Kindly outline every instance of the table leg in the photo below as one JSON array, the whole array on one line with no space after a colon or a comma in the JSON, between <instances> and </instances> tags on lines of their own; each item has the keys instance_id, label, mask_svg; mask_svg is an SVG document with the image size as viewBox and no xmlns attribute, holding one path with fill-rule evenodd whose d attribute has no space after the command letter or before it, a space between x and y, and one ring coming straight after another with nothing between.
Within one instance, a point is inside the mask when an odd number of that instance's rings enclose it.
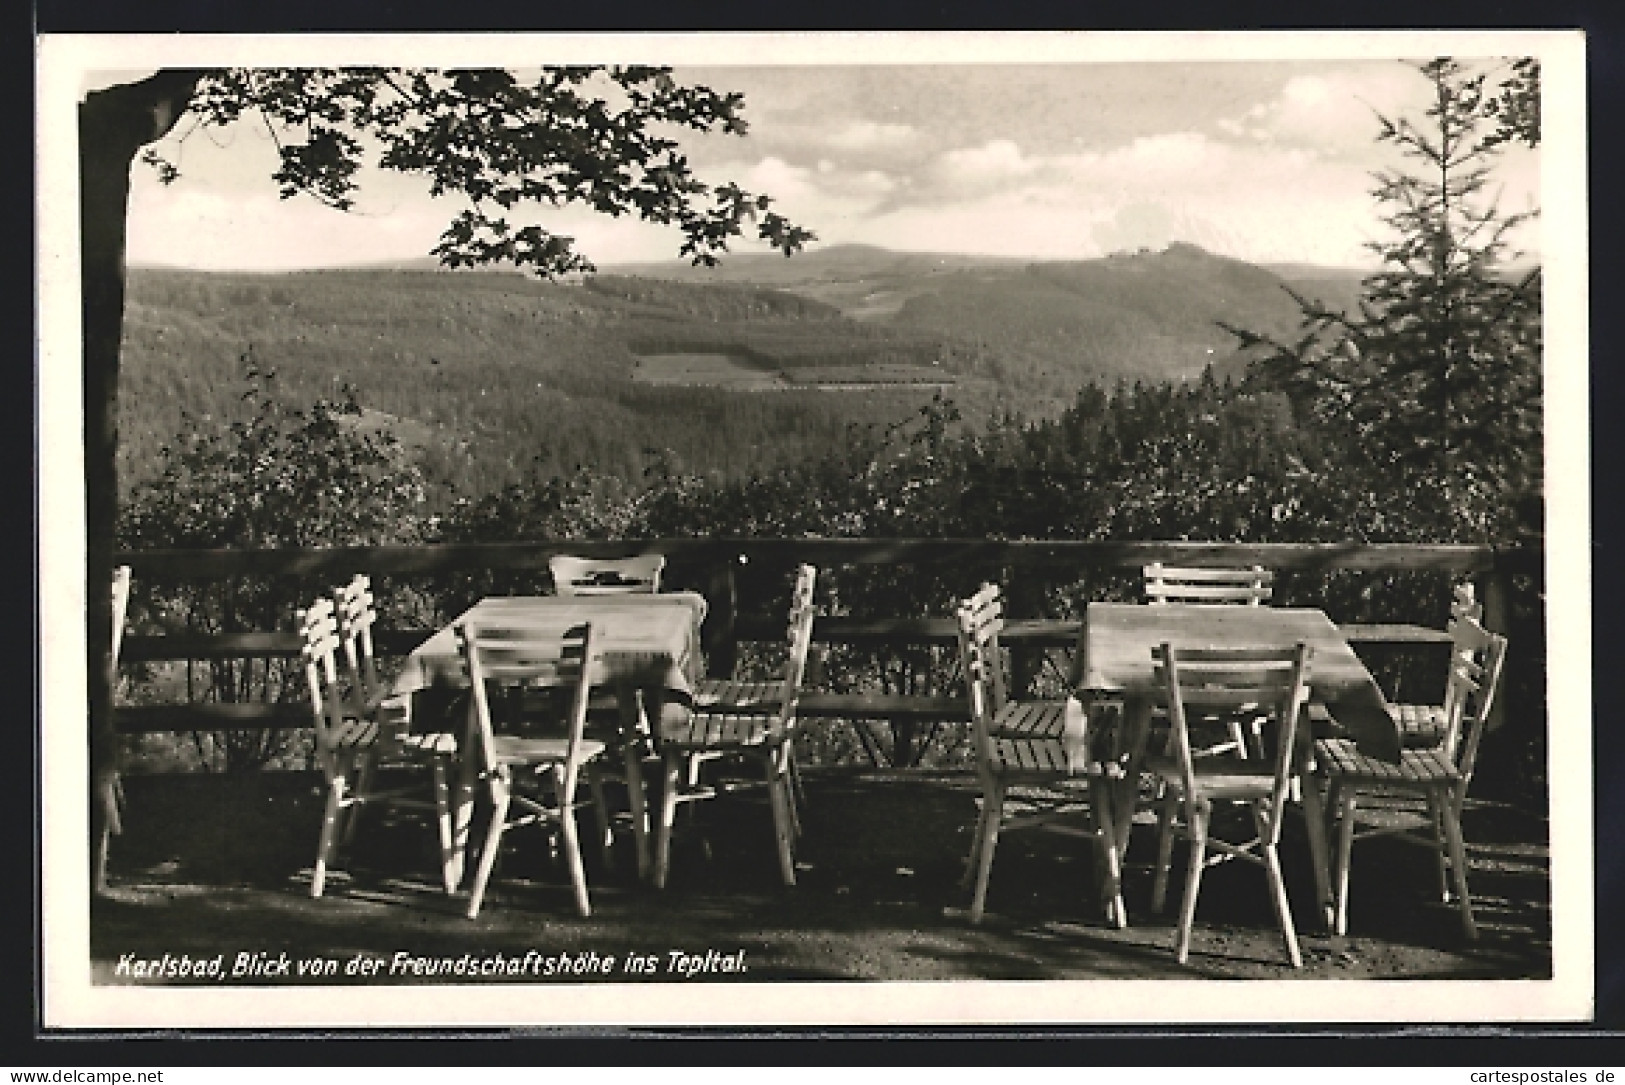
<instances>
[{"instance_id":1,"label":"table leg","mask_svg":"<svg viewBox=\"0 0 1625 1085\"><path fill-rule=\"evenodd\" d=\"M1139 780L1149 734L1152 709L1151 701L1147 697L1131 695L1125 698L1122 720L1114 751L1124 770L1123 778L1115 781L1116 805L1113 813L1118 844L1118 858L1120 867L1126 858L1138 796Z\"/></svg>"},{"instance_id":2,"label":"table leg","mask_svg":"<svg viewBox=\"0 0 1625 1085\"><path fill-rule=\"evenodd\" d=\"M473 697L467 699L465 731L458 753L456 777L451 796L451 844L445 864L445 881L449 891L454 891L461 881L464 871L468 844L474 812L474 787L478 774L478 766L484 755L481 743L477 712Z\"/></svg>"},{"instance_id":3,"label":"table leg","mask_svg":"<svg viewBox=\"0 0 1625 1085\"><path fill-rule=\"evenodd\" d=\"M1121 852L1119 847L1115 811L1118 801L1113 793L1115 781L1112 777L1102 774L1089 776L1088 785L1091 807L1094 812L1100 846L1098 850L1102 901L1107 920L1120 929L1127 928L1128 921L1121 890Z\"/></svg>"},{"instance_id":4,"label":"table leg","mask_svg":"<svg viewBox=\"0 0 1625 1085\"><path fill-rule=\"evenodd\" d=\"M654 697L656 705L660 703L658 691L639 691L630 687L620 687L617 697L621 719L621 733L624 775L632 824L637 877L641 881L648 880L651 868L649 849L649 826L646 786L642 769L644 736L649 733L649 722L644 708L647 698Z\"/></svg>"},{"instance_id":5,"label":"table leg","mask_svg":"<svg viewBox=\"0 0 1625 1085\"><path fill-rule=\"evenodd\" d=\"M1331 892L1329 849L1326 832L1325 801L1322 780L1306 765L1301 774L1302 806L1305 819L1319 909L1328 932L1333 928L1335 911Z\"/></svg>"}]
</instances>

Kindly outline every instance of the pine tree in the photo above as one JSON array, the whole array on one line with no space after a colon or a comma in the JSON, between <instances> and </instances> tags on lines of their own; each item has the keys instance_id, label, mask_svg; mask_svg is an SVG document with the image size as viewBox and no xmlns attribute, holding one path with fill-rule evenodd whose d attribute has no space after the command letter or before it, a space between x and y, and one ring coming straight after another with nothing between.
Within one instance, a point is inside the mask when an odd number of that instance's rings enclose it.
<instances>
[{"instance_id":1,"label":"pine tree","mask_svg":"<svg viewBox=\"0 0 1625 1085\"><path fill-rule=\"evenodd\" d=\"M1273 351L1260 365L1266 379L1285 389L1302 415L1334 439L1326 446L1343 461L1329 466L1365 475L1365 492L1390 494L1412 526L1464 538L1489 538L1513 528L1511 508L1541 485L1541 279L1538 270L1519 277L1509 273L1510 234L1534 213L1501 213L1492 195L1492 171L1508 140L1485 76L1445 57L1418 66L1434 94L1422 121L1379 117L1378 141L1396 148L1406 166L1377 173L1373 194L1392 237L1370 244L1382 266L1365 280L1359 314L1344 314L1303 298L1303 335L1287 346L1239 331L1245 343L1267 342ZM1527 128L1521 138L1538 140L1538 131Z\"/></svg>"}]
</instances>

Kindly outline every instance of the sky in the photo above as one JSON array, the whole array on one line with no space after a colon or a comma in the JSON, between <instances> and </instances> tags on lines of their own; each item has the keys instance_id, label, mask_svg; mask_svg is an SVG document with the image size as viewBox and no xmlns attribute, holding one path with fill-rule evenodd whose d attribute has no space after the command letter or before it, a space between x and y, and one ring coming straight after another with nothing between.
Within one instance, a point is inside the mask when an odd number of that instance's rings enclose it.
<instances>
[{"instance_id":1,"label":"sky","mask_svg":"<svg viewBox=\"0 0 1625 1085\"><path fill-rule=\"evenodd\" d=\"M1410 63L1381 57L1356 60L1189 61L797 64L675 66L678 79L744 93L747 136L683 136L697 175L713 184L731 180L774 197L777 209L818 235L817 245L864 243L900 250L1076 260L1181 241L1249 261L1371 266L1368 244L1384 235L1371 194L1373 171L1396 165L1392 150L1376 143L1377 115L1422 117L1430 87ZM131 263L218 269L282 269L422 258L460 204L430 199L418 178L365 174L356 211L337 213L306 197L280 200L271 181L276 152L262 127L240 124L169 139L163 149L181 168L181 180L167 187L138 165L131 200L128 254ZM602 266L676 257L676 235L644 224L568 210L540 218ZM1539 152L1520 148L1507 153L1494 171L1499 207L1509 213L1539 206ZM1531 255L1540 249L1537 223L1517 238ZM1506 61L1487 57L1478 66L1505 71ZM735 252L769 251L747 240Z\"/></svg>"}]
</instances>

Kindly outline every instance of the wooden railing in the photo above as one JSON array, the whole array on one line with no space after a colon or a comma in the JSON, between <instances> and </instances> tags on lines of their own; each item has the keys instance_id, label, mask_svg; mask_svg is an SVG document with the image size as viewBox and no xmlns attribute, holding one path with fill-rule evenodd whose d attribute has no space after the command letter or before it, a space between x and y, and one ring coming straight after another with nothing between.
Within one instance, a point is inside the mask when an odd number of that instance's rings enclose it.
<instances>
[{"instance_id":1,"label":"wooden railing","mask_svg":"<svg viewBox=\"0 0 1625 1085\"><path fill-rule=\"evenodd\" d=\"M1024 570L1134 570L1152 561L1189 565L1263 565L1279 572L1371 571L1439 572L1476 581L1492 629L1507 625L1507 577L1541 572L1541 553L1535 549L1436 544L1246 544L1181 542L1002 541L981 539L679 539L580 541L313 549L126 551L116 561L131 566L135 579L196 582L252 576L321 577L335 583L361 570L377 576L419 576L480 571L545 571L551 555L565 553L611 557L655 552L667 556L668 581L698 586L710 604L701 635L709 668L717 675L733 671L740 641L772 641L782 636L783 616L740 612L738 574L747 565L777 570L803 561L822 568L887 565L1007 568L1013 577ZM116 710L118 728L127 732L280 728L307 725L306 709L295 704L210 704L126 706ZM292 631L268 630L211 636L126 634L121 655L124 662L297 656L299 640ZM952 644L956 633L951 617L821 617L815 622L814 641L827 645ZM906 717L917 720L960 718L966 713L961 699L809 693L801 706L805 715ZM1026 615L1011 619L1004 636L1014 651L1071 647L1079 635L1079 623ZM1421 645L1443 639L1442 631L1405 623L1343 626L1351 642ZM379 629L375 639L382 654L406 654L430 635L433 629Z\"/></svg>"}]
</instances>

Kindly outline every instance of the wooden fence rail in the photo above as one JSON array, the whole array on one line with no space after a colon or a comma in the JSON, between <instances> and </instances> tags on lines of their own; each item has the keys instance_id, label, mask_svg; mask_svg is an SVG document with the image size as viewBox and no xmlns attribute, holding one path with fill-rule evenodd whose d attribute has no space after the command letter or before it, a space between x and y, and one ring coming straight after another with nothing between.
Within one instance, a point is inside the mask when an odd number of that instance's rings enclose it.
<instances>
[{"instance_id":1,"label":"wooden fence rail","mask_svg":"<svg viewBox=\"0 0 1625 1085\"><path fill-rule=\"evenodd\" d=\"M1321 572L1332 570L1442 572L1475 579L1492 628L1505 628L1508 575L1540 573L1541 553L1533 549L1440 544L1240 544L1192 542L1113 542L1052 540L681 538L621 541L580 541L311 549L126 551L116 556L140 579L205 581L254 576L325 577L337 582L361 570L375 575L437 575L494 570L542 571L557 552L610 557L660 552L673 575L700 585L710 604L702 635L712 673L732 672L741 641L771 641L782 636L783 616L739 612L737 576L746 565L775 570L804 562L826 567L893 565L1095 570L1132 570L1152 561L1192 565L1264 565L1278 571ZM308 725L307 709L295 704L202 704L121 706L115 716L124 732L266 729ZM121 659L129 662L297 657L300 641L290 630L226 634L125 635ZM859 618L834 616L817 618L813 639L827 645L953 644L955 623L948 617ZM889 716L917 722L963 717L963 698L809 693L800 706L809 717ZM1080 631L1077 620L1011 618L1004 636L1016 650L1073 647ZM1442 631L1406 624L1345 625L1350 640L1369 643L1420 644L1444 640ZM433 633L433 629L379 629L374 636L381 654L405 655Z\"/></svg>"}]
</instances>

